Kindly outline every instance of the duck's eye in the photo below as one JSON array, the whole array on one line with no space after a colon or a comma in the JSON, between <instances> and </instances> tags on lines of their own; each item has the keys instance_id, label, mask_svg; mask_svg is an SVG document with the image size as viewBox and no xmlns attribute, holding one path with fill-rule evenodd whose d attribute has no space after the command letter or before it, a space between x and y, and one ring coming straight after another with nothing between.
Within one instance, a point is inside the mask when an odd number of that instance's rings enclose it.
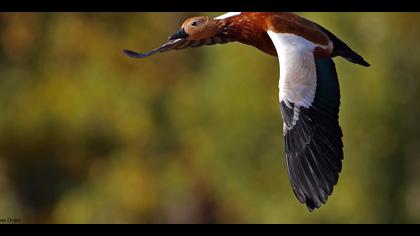
<instances>
[{"instance_id":1,"label":"duck's eye","mask_svg":"<svg viewBox=\"0 0 420 236\"><path fill-rule=\"evenodd\" d=\"M194 21L194 23L193 21L191 25L193 26L197 26L197 22Z\"/></svg>"}]
</instances>

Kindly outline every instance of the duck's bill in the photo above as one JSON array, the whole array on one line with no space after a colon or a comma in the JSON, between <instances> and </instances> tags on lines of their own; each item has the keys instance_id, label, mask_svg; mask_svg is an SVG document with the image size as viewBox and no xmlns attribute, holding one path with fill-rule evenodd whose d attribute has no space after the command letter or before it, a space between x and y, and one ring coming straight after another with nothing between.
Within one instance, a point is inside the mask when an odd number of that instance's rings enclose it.
<instances>
[{"instance_id":1,"label":"duck's bill","mask_svg":"<svg viewBox=\"0 0 420 236\"><path fill-rule=\"evenodd\" d=\"M188 44L188 40L184 39L173 39L168 42L160 47L148 52L144 53L140 53L130 50L124 50L124 53L130 57L135 58L143 58L148 57L157 53L165 52L174 49L181 49L183 44Z\"/></svg>"}]
</instances>

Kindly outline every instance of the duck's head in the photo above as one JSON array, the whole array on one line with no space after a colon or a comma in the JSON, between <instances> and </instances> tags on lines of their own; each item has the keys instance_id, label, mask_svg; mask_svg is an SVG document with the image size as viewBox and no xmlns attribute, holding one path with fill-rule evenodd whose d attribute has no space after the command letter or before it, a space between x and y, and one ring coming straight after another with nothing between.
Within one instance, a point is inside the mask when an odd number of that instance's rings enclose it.
<instances>
[{"instance_id":1,"label":"duck's head","mask_svg":"<svg viewBox=\"0 0 420 236\"><path fill-rule=\"evenodd\" d=\"M187 19L182 25L180 29L175 34L170 37L168 42L160 47L148 52L144 53L139 53L134 51L128 50L123 50L127 55L134 58L144 58L155 54L159 52L165 52L174 49L180 49L188 47L195 47L205 45L209 45L217 43L223 43L227 42L227 40L219 38L216 40L211 40L209 41L205 39L210 39L217 35L219 30L219 25L218 27L219 20L214 19L204 16L200 16Z\"/></svg>"},{"instance_id":2,"label":"duck's head","mask_svg":"<svg viewBox=\"0 0 420 236\"><path fill-rule=\"evenodd\" d=\"M217 34L218 30L218 26L217 25L216 20L210 18L206 16L196 16L198 17L193 17L186 20L182 25L179 31L177 32L169 38L170 40L181 39L196 40L205 39L213 36Z\"/></svg>"}]
</instances>

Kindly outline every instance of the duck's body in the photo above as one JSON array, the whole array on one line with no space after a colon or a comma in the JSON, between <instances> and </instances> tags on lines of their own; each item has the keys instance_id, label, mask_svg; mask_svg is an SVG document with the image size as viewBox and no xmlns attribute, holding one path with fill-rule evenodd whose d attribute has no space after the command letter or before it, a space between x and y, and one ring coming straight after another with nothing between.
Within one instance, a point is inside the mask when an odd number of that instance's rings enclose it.
<instances>
[{"instance_id":1,"label":"duck's body","mask_svg":"<svg viewBox=\"0 0 420 236\"><path fill-rule=\"evenodd\" d=\"M327 36L312 23L303 18L291 13L285 13L279 12L275 13L253 12L249 12L226 18L220 20L220 24L222 27L227 29L227 34L231 36L236 41L253 46L270 55L277 56L277 52L272 40L266 32L270 31L277 33L286 33L298 35L317 44L322 45L328 48L330 42ZM328 49L326 50L320 48L319 53L329 54Z\"/></svg>"},{"instance_id":2,"label":"duck's body","mask_svg":"<svg viewBox=\"0 0 420 236\"><path fill-rule=\"evenodd\" d=\"M330 32L317 24L291 13L272 12L268 13L260 12L231 12L213 19L204 16L191 18L185 21L180 30L170 38L169 42L150 52L141 54L126 50L129 56L137 58L143 58L159 52L190 47L237 42L253 46L270 55L279 57L280 69L279 94L279 101L284 123L286 162L290 180L295 196L311 210L320 207L322 203L326 203L328 197L332 192L340 174L343 154L342 134L338 119L340 100L340 94L338 81L334 63L332 57L341 56L352 62L365 66L370 66L366 61Z\"/></svg>"}]
</instances>

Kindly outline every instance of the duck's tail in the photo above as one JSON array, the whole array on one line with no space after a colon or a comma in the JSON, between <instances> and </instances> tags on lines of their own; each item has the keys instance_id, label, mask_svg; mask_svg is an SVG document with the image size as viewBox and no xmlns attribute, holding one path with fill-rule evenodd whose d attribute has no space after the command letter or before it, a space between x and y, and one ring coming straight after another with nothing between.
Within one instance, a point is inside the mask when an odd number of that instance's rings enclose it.
<instances>
[{"instance_id":1,"label":"duck's tail","mask_svg":"<svg viewBox=\"0 0 420 236\"><path fill-rule=\"evenodd\" d=\"M326 29L321 26L318 25L320 28L331 40L333 42L334 48L332 56L334 57L336 56L340 56L353 63L361 65L367 67L371 66L370 65L364 58L354 51L342 41L332 33Z\"/></svg>"}]
</instances>

